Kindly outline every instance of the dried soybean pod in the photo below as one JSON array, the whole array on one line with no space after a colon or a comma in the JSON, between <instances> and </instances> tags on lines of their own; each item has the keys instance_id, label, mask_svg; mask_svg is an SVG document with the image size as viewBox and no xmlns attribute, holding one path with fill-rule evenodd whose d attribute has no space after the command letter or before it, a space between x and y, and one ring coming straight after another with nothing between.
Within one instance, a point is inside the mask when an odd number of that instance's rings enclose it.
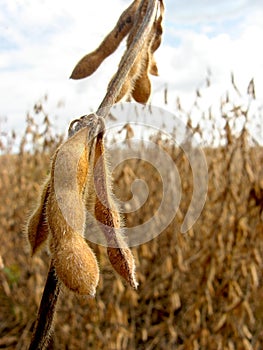
<instances>
[{"instance_id":1,"label":"dried soybean pod","mask_svg":"<svg viewBox=\"0 0 263 350\"><path fill-rule=\"evenodd\" d=\"M88 128L83 128L65 142L57 151L52 162L50 193L47 204L47 218L49 227L52 235L51 246L50 246L54 265L58 277L70 290L82 295L89 295L94 296L99 278L99 270L96 258L93 252L84 239L85 217L85 210L83 196L86 187L89 164L89 157L90 149Z\"/></svg>"},{"instance_id":2,"label":"dried soybean pod","mask_svg":"<svg viewBox=\"0 0 263 350\"><path fill-rule=\"evenodd\" d=\"M158 70L156 62L153 55L160 45L161 41L162 31L163 33L162 23L164 10L164 6L162 1L160 1L160 14L157 20L155 20L153 24L150 32L146 40L142 49L137 57L126 78L124 82L121 90L115 102L119 101L126 96L129 101L131 97L136 101L140 103L146 103L150 97L151 91L151 82L149 77L149 73L150 74L158 76ZM135 25L128 37L127 42L127 51L135 37L136 33L136 27ZM143 17L147 8L148 3L146 0L142 5L140 14L140 18Z\"/></svg>"},{"instance_id":3,"label":"dried soybean pod","mask_svg":"<svg viewBox=\"0 0 263 350\"><path fill-rule=\"evenodd\" d=\"M131 68L127 77L123 84L120 92L115 102L117 103L118 102L126 96L128 100L132 96L132 92L135 90L137 80L144 76L143 72L146 70L147 60L147 48L144 44L144 46L141 51L138 55L134 63Z\"/></svg>"},{"instance_id":4,"label":"dried soybean pod","mask_svg":"<svg viewBox=\"0 0 263 350\"><path fill-rule=\"evenodd\" d=\"M43 244L47 240L49 233L46 217L46 204L50 189L50 178L48 177L45 182L41 190L41 194L39 202L36 209L30 216L27 223L26 227L26 231L27 237L31 247L31 253L33 256L36 252Z\"/></svg>"},{"instance_id":5,"label":"dried soybean pod","mask_svg":"<svg viewBox=\"0 0 263 350\"><path fill-rule=\"evenodd\" d=\"M151 75L155 76L159 76L159 73L157 64L154 57L152 55L151 62L149 72Z\"/></svg>"},{"instance_id":6,"label":"dried soybean pod","mask_svg":"<svg viewBox=\"0 0 263 350\"><path fill-rule=\"evenodd\" d=\"M116 103L118 102L125 97L129 97L129 96L131 92L134 88L134 85L136 81L140 74L141 67L142 61L142 54L140 54L137 58L132 67L131 68L126 80L124 82L122 86L121 90L116 99L115 102Z\"/></svg>"},{"instance_id":7,"label":"dried soybean pod","mask_svg":"<svg viewBox=\"0 0 263 350\"><path fill-rule=\"evenodd\" d=\"M118 274L124 278L134 289L137 289L138 285L135 274L135 265L134 258L129 248L118 248L108 247L107 250L108 256L111 263L114 268Z\"/></svg>"},{"instance_id":8,"label":"dried soybean pod","mask_svg":"<svg viewBox=\"0 0 263 350\"><path fill-rule=\"evenodd\" d=\"M164 9L164 4L162 0L159 1L160 5L160 14L158 18L154 23L153 30L153 39L151 45L151 53L154 53L160 46L163 32L162 21L163 23Z\"/></svg>"},{"instance_id":9,"label":"dried soybean pod","mask_svg":"<svg viewBox=\"0 0 263 350\"><path fill-rule=\"evenodd\" d=\"M150 97L151 93L151 82L147 74L144 72L136 81L134 89L132 93L132 96L135 101L139 103L146 104L148 101Z\"/></svg>"},{"instance_id":10,"label":"dried soybean pod","mask_svg":"<svg viewBox=\"0 0 263 350\"><path fill-rule=\"evenodd\" d=\"M132 91L133 91L135 83L137 79L141 74L142 67L143 67L146 56L145 48L145 44L142 49L137 56L125 80L122 85L122 87L119 94L115 101L116 104L118 102L125 97L129 98ZM135 24L129 35L127 39L127 46L126 53L130 47L132 43L136 38L137 32L137 27ZM140 21L144 17L148 5L148 1L143 1L141 8L140 6L140 10L139 23ZM109 86L112 85L110 81ZM112 81L114 78L113 76Z\"/></svg>"},{"instance_id":11,"label":"dried soybean pod","mask_svg":"<svg viewBox=\"0 0 263 350\"><path fill-rule=\"evenodd\" d=\"M155 72L158 76L158 69L155 61L153 57L152 46L157 36L156 32L156 28L157 24L155 22L152 28L151 32L147 41L146 42L142 51L140 68L134 84L132 89L131 96L136 102L146 104L151 94L151 82L149 76L149 72ZM160 20L158 18L157 22Z\"/></svg>"},{"instance_id":12,"label":"dried soybean pod","mask_svg":"<svg viewBox=\"0 0 263 350\"><path fill-rule=\"evenodd\" d=\"M144 47L141 66L140 71L134 85L132 92L132 96L135 101L141 103L147 103L148 100L151 94L151 82L149 77L149 73L153 75L158 75L158 68L155 60L153 56L154 52L158 49L161 43L161 39L163 31L162 24L164 10L164 6L162 1L160 1L160 14L158 18L154 23L151 32L147 41Z\"/></svg>"},{"instance_id":13,"label":"dried soybean pod","mask_svg":"<svg viewBox=\"0 0 263 350\"><path fill-rule=\"evenodd\" d=\"M140 3L140 0L135 0L122 14L113 30L107 35L98 48L94 51L83 57L78 63L74 69L72 73L70 78L75 79L81 79L89 76L99 67L101 63L117 49L120 43L128 33L132 26L134 21L134 17Z\"/></svg>"},{"instance_id":14,"label":"dried soybean pod","mask_svg":"<svg viewBox=\"0 0 263 350\"><path fill-rule=\"evenodd\" d=\"M136 102L146 104L151 94L151 82L148 75L149 59L149 53L147 52L146 54L147 58L145 61L139 77L138 77L136 81L132 92L132 96L133 98Z\"/></svg>"},{"instance_id":15,"label":"dried soybean pod","mask_svg":"<svg viewBox=\"0 0 263 350\"><path fill-rule=\"evenodd\" d=\"M95 217L98 221L98 225L104 234L107 242L107 251L110 262L114 268L132 287L136 289L138 285L135 275L135 264L133 255L126 243L121 232L121 218L119 212L117 203L111 191L112 186L106 158L105 155L105 151L103 139L103 133L100 133L97 137L94 160L94 186L96 194L95 195Z\"/></svg>"},{"instance_id":16,"label":"dried soybean pod","mask_svg":"<svg viewBox=\"0 0 263 350\"><path fill-rule=\"evenodd\" d=\"M154 58L154 53L160 46L162 38L163 30L162 24L164 12L164 4L162 0L159 1L160 5L160 14L158 18L155 22L153 28L153 38L150 47L150 66L149 73L155 76L158 76L158 68L156 62Z\"/></svg>"},{"instance_id":17,"label":"dried soybean pod","mask_svg":"<svg viewBox=\"0 0 263 350\"><path fill-rule=\"evenodd\" d=\"M99 278L99 269L95 255L82 236L74 232L68 231L65 236L61 238L59 244L55 243L53 239L51 241L51 250L53 253L53 261L56 271L58 277L68 289L80 295L86 295L95 296L97 286Z\"/></svg>"}]
</instances>

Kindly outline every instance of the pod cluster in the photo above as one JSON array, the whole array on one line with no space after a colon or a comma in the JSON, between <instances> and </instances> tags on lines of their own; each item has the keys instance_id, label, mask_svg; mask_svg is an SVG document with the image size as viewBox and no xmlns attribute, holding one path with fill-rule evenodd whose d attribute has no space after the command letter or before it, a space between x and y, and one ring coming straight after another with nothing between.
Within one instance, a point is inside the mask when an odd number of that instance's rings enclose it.
<instances>
[{"instance_id":1,"label":"pod cluster","mask_svg":"<svg viewBox=\"0 0 263 350\"><path fill-rule=\"evenodd\" d=\"M155 51L160 47L163 32L162 21L163 23L164 6L163 1L159 0L159 11L154 21L149 34L145 40L142 49L136 58L123 83L121 90L116 99L115 103L123 99L129 100L133 99L137 102L145 104L149 100L151 93L151 81L149 75L158 76L158 70L154 55ZM70 78L75 79L80 79L88 77L95 72L102 62L116 50L124 38L128 35L126 53L138 34L137 31L138 24L142 21L147 9L148 1L144 1L141 5L141 0L135 0L122 14L113 29L104 39L97 49L83 57L74 68Z\"/></svg>"},{"instance_id":2,"label":"pod cluster","mask_svg":"<svg viewBox=\"0 0 263 350\"><path fill-rule=\"evenodd\" d=\"M89 229L86 212L92 213L97 222L97 228L105 237L109 259L113 267L132 287L137 288L137 282L135 276L135 262L131 251L125 241L121 232L122 222L117 203L111 189L112 180L109 172L104 144L104 130L95 133L96 128L92 125L91 127L85 127L78 131L57 149L52 160L50 173L43 186L38 204L30 216L27 225L27 234L33 256L44 244L48 242L57 276L68 289L81 295L87 295L94 296L99 279L99 266L95 255L85 239L85 230ZM99 116L93 123L102 122Z\"/></svg>"}]
</instances>

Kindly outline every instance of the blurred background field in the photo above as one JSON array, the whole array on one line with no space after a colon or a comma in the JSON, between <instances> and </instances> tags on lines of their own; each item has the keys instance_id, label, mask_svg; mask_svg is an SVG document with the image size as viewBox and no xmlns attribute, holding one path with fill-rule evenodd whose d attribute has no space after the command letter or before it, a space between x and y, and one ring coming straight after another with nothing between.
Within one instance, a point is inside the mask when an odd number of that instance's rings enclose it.
<instances>
[{"instance_id":1,"label":"blurred background field","mask_svg":"<svg viewBox=\"0 0 263 350\"><path fill-rule=\"evenodd\" d=\"M208 167L208 191L205 206L198 220L186 234L182 235L180 229L191 200L193 188L191 167L181 148L156 135L150 135L173 159L179 172L182 185L182 197L179 208L173 221L157 238L133 249L136 260L139 289L135 292L118 276L114 273L108 261L105 248L91 244L99 260L101 271L100 281L95 299L82 299L65 290L60 298L54 330L49 349L89 349L116 350L129 349L144 350L159 349L259 350L263 348L263 261L263 148L259 141L253 137L252 129L261 128L262 116L260 107L252 112L255 100L255 88L252 81L240 105L232 96L238 96L239 92L232 79L233 91L224 95L216 113L210 109L202 110L202 92L198 91L195 103L191 110L184 111L178 98L173 112L190 126L203 147ZM0 181L0 260L0 348L22 350L27 349L46 278L50 258L46 250L31 259L26 243L23 228L29 209L33 207L41 184L49 168L50 158L57 146L63 140L63 135L56 135L52 127L52 115L45 111L45 100L35 104L32 113L28 113L25 134L17 136L14 132L1 134ZM127 226L139 225L156 212L162 193L161 180L151 166L143 161L130 160L120 165L114 172L114 191L120 199L127 200L131 197L130 187L135 178L144 179L149 188L150 195L146 202L138 211L126 215ZM165 103L170 92L164 91Z\"/></svg>"}]
</instances>

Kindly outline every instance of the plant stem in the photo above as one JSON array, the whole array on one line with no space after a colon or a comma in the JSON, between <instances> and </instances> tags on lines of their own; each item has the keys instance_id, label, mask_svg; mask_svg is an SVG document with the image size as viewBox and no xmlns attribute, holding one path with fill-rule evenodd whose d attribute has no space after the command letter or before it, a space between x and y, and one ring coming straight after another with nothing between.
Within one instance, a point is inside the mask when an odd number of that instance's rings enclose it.
<instances>
[{"instance_id":1,"label":"plant stem","mask_svg":"<svg viewBox=\"0 0 263 350\"><path fill-rule=\"evenodd\" d=\"M52 260L51 263L48 274L38 313L37 319L29 348L29 350L42 350L46 348L48 344L50 337L52 326L52 324L55 313L56 306L61 288L61 282L57 279L55 269Z\"/></svg>"},{"instance_id":2,"label":"plant stem","mask_svg":"<svg viewBox=\"0 0 263 350\"><path fill-rule=\"evenodd\" d=\"M158 0L148 0L147 10L142 21L141 16L141 10L146 0L142 0L135 19L134 28L139 27L130 46L126 51L120 62L118 70L108 87L106 94L98 109L96 114L104 118L106 118L109 113L110 109L115 102L118 95L127 76L137 57L142 49L146 39L150 32L156 15ZM44 350L47 346L49 341L52 328L52 324L61 287L61 283L57 278L55 268L52 260L51 262L49 270L36 321L30 345L28 350ZM72 134L78 130L72 128Z\"/></svg>"}]
</instances>

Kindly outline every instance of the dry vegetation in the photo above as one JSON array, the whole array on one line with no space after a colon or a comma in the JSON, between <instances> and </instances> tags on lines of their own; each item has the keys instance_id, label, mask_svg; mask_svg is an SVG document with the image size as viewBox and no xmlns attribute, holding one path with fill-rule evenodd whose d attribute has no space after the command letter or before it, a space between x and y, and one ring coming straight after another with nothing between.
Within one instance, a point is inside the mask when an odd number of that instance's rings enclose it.
<instances>
[{"instance_id":1,"label":"dry vegetation","mask_svg":"<svg viewBox=\"0 0 263 350\"><path fill-rule=\"evenodd\" d=\"M174 220L165 231L154 240L133 249L136 260L139 287L137 291L130 288L111 268L106 255L106 248L92 245L99 261L101 275L95 299L82 299L65 290L60 299L55 327L55 334L48 349L103 349L107 350L130 349L229 349L263 349L263 281L262 277L263 241L263 149L253 141L247 130L245 121L239 133L234 133L232 126L242 113L245 120L248 114L242 107L233 105L230 114L221 113L224 128L220 131L214 129L215 134L221 134L221 146L204 148L209 171L208 195L204 209L199 219L185 236L178 233L191 199L192 191L192 178L190 165L180 149L162 140L162 145L173 158L181 177L183 194L179 210ZM41 184L46 175L50 159L62 137L53 133L50 120L41 103L35 106L33 115L27 117L27 127L23 137L18 138L14 135L3 135L1 139L2 154L0 160L1 225L0 230L1 243L0 250L1 263L0 278L0 348L11 349L27 349L46 278L50 258L47 250L31 259L22 229L29 210L33 205ZM156 171L147 162L130 160L118 167L114 174L117 196L125 200L130 199L130 185L136 177L145 179L149 187L150 195L148 200L139 211L126 215L127 226L137 225L153 215L158 206L162 188ZM197 126L194 130L202 140L202 128ZM13 150L15 142L20 144L19 152L14 154ZM155 135L156 141L160 144L161 140ZM189 114L188 124L193 123Z\"/></svg>"}]
</instances>

